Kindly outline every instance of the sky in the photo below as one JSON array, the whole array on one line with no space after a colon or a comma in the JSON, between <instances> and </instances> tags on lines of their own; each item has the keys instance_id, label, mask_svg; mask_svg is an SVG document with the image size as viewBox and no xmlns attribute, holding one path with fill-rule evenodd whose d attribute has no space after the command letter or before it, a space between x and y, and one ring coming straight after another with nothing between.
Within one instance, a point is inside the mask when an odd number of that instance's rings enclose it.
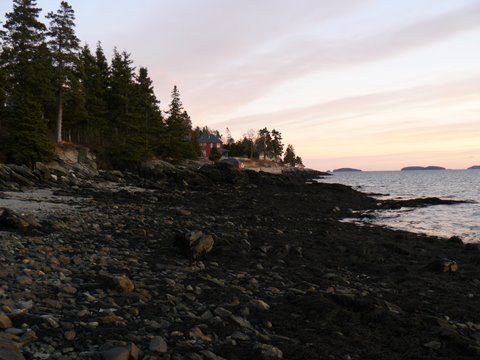
<instances>
[{"instance_id":1,"label":"sky","mask_svg":"<svg viewBox=\"0 0 480 360\"><path fill-rule=\"evenodd\" d=\"M480 0L229 0L181 0L169 1L147 0L69 0L76 13L77 36L92 47L100 40L108 55L114 47L131 53L136 65L148 68L163 109L167 109L173 85L178 85L184 106L191 116L194 126L209 126L225 134L227 127L235 139L252 129L268 128L281 131L284 144L292 144L307 166L321 170L350 167L366 170L393 170L412 165L437 165L455 169L480 164ZM60 0L36 0L45 13L57 10ZM0 22L12 6L11 0L0 0Z\"/></svg>"}]
</instances>

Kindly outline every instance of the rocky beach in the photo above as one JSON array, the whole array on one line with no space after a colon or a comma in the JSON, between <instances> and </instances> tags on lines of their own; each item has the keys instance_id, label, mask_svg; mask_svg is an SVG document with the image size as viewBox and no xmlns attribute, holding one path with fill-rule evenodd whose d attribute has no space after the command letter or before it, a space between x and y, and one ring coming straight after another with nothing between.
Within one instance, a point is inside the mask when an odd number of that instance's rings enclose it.
<instances>
[{"instance_id":1,"label":"rocky beach","mask_svg":"<svg viewBox=\"0 0 480 360\"><path fill-rule=\"evenodd\" d=\"M282 175L237 170L216 166L174 166L163 163L156 167L136 173L112 171L102 171L79 165L71 169L38 165L34 172L25 167L0 165L0 303L0 359L103 359L107 360L150 359L202 360L229 359L474 359L480 358L480 246L475 244L463 244L460 238L443 239L375 226L362 226L341 221L345 218L368 216L368 211L406 206L431 206L450 202L435 198L400 201L379 201L345 186L309 181L320 174L313 172L293 172Z\"/></svg>"}]
</instances>

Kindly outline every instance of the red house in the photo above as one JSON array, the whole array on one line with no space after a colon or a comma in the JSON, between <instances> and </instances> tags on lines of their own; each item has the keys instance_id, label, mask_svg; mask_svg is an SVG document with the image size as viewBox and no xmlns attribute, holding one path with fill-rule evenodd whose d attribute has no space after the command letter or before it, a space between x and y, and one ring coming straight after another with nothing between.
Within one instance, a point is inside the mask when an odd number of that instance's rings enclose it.
<instances>
[{"instance_id":1,"label":"red house","mask_svg":"<svg viewBox=\"0 0 480 360\"><path fill-rule=\"evenodd\" d=\"M218 137L212 134L205 133L201 135L200 136L198 140L202 154L203 157L208 158L210 157L211 151L213 148L217 148L221 155L224 151L222 144L223 144L222 140Z\"/></svg>"}]
</instances>

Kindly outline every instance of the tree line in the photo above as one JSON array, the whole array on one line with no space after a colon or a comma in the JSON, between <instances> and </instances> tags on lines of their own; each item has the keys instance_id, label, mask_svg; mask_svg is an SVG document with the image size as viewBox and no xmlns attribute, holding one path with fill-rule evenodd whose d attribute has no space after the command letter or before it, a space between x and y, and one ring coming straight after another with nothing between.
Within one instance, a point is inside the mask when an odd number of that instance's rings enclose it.
<instances>
[{"instance_id":1,"label":"tree line","mask_svg":"<svg viewBox=\"0 0 480 360\"><path fill-rule=\"evenodd\" d=\"M174 86L167 112L162 112L147 67L136 68L129 52L115 49L109 61L99 41L93 50L87 45L81 46L75 31L75 12L68 2L62 1L57 11L48 13L45 18L47 25L39 19L41 11L35 0L13 0L12 11L5 14L5 21L0 28L0 161L32 165L37 161L50 161L54 156L55 144L70 143L86 146L96 153L103 166L121 168L132 166L146 159L155 157L181 159L199 157L200 149L197 140L202 132L215 132L205 127L192 129L192 122L188 113L183 106L178 88ZM284 147L280 132L265 128L258 131L251 130L236 142L228 131L224 146L232 156L281 160ZM295 155L293 147L288 144L283 161L293 166L302 164L301 158Z\"/></svg>"},{"instance_id":2,"label":"tree line","mask_svg":"<svg viewBox=\"0 0 480 360\"><path fill-rule=\"evenodd\" d=\"M235 141L231 135L229 129L226 130L226 140L224 146L225 149L229 151L229 155L233 156L264 159L269 159L282 162L287 165L295 167L296 166L303 166L303 162L301 158L295 154L294 147L290 144L288 144L285 150L281 133L275 129L269 130L266 127L257 131L250 130L239 139Z\"/></svg>"},{"instance_id":3,"label":"tree line","mask_svg":"<svg viewBox=\"0 0 480 360\"><path fill-rule=\"evenodd\" d=\"M136 163L151 156L179 158L193 158L198 156L198 147L192 134L191 119L181 102L178 88L174 86L168 111L163 113L160 109L147 68L141 67L137 70L129 53L115 49L109 62L100 42L93 51L88 45L81 46L75 32L75 14L73 9L66 1L62 1L58 11L47 14L48 26L40 20L40 9L34 0L13 0L13 10L5 15L5 22L0 30L0 160L17 163L31 164L37 161L47 161L53 157L54 143L70 142L90 147L109 165L117 167Z\"/></svg>"}]
</instances>

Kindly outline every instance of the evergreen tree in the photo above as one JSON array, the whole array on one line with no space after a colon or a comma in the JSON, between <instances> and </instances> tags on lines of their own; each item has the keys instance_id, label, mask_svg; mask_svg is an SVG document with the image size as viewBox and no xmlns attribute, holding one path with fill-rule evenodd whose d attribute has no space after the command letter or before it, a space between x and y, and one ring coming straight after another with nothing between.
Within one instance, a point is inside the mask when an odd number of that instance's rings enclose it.
<instances>
[{"instance_id":1,"label":"evergreen tree","mask_svg":"<svg viewBox=\"0 0 480 360\"><path fill-rule=\"evenodd\" d=\"M79 67L77 75L71 78L69 82L68 91L64 93L63 100L63 109L64 107L62 126L62 141L66 141L84 145L90 146L90 138L89 134L91 117L88 112L86 104L87 100L87 94L83 80L84 79L83 70Z\"/></svg>"},{"instance_id":2,"label":"evergreen tree","mask_svg":"<svg viewBox=\"0 0 480 360\"><path fill-rule=\"evenodd\" d=\"M71 82L75 80L74 75L78 61L79 40L75 34L75 18L74 11L70 5L66 2L62 1L59 10L55 13L51 12L46 16L50 21L49 35L50 39L48 43L53 57L56 74L57 108L56 141L60 143L62 139L63 109L64 95L64 90L71 90Z\"/></svg>"},{"instance_id":3,"label":"evergreen tree","mask_svg":"<svg viewBox=\"0 0 480 360\"><path fill-rule=\"evenodd\" d=\"M283 160L284 165L285 164L294 167L304 167L301 157L297 156L295 153L293 146L289 144L286 149Z\"/></svg>"},{"instance_id":4,"label":"evergreen tree","mask_svg":"<svg viewBox=\"0 0 480 360\"><path fill-rule=\"evenodd\" d=\"M296 155L293 147L290 143L286 148L283 160L283 163L290 166L294 167L296 163L295 162Z\"/></svg>"},{"instance_id":5,"label":"evergreen tree","mask_svg":"<svg viewBox=\"0 0 480 360\"><path fill-rule=\"evenodd\" d=\"M300 167L304 167L304 165L301 157L297 156L296 155L295 162L295 166Z\"/></svg>"},{"instance_id":6,"label":"evergreen tree","mask_svg":"<svg viewBox=\"0 0 480 360\"><path fill-rule=\"evenodd\" d=\"M172 99L169 106L168 116L166 120L167 134L166 155L176 158L194 158L198 152L196 150L194 140L192 141L192 126L190 117L186 111L184 111L177 86L174 86L171 96Z\"/></svg>"},{"instance_id":7,"label":"evergreen tree","mask_svg":"<svg viewBox=\"0 0 480 360\"><path fill-rule=\"evenodd\" d=\"M283 148L284 146L282 142L282 138L281 133L274 129L271 131L271 135L269 143L267 144L270 155L276 159L280 158L283 152Z\"/></svg>"},{"instance_id":8,"label":"evergreen tree","mask_svg":"<svg viewBox=\"0 0 480 360\"><path fill-rule=\"evenodd\" d=\"M97 150L106 143L104 139L108 133L108 106L107 97L109 77L108 71L108 65L102 49L99 42L95 55L93 55L88 45L85 45L80 52L80 90L83 90L83 95L84 109L78 108L80 115L76 112L72 114L72 127L75 141L90 146L92 149ZM79 105L81 104L81 94L79 93L75 102Z\"/></svg>"},{"instance_id":9,"label":"evergreen tree","mask_svg":"<svg viewBox=\"0 0 480 360\"><path fill-rule=\"evenodd\" d=\"M137 115L142 124L143 130L142 128L145 156L153 152L158 153L162 152L163 142L162 144L164 129L162 115L159 106L159 102L155 95L153 87L153 82L149 76L147 68L141 67L139 70L137 81L137 89L135 98L137 103L136 110Z\"/></svg>"},{"instance_id":10,"label":"evergreen tree","mask_svg":"<svg viewBox=\"0 0 480 360\"><path fill-rule=\"evenodd\" d=\"M125 50L121 53L114 49L113 59L112 57L108 95L109 119L111 131L110 135L111 139L108 153L114 166L121 167L128 166L137 161L141 160L144 147L144 142L142 138L141 125L138 117L138 113L135 113L135 103L134 101L136 93L135 76L135 71L130 55Z\"/></svg>"},{"instance_id":11,"label":"evergreen tree","mask_svg":"<svg viewBox=\"0 0 480 360\"><path fill-rule=\"evenodd\" d=\"M3 50L0 42L0 134L2 130L2 112L5 105L7 96L6 87L6 80L2 57L3 59Z\"/></svg>"},{"instance_id":12,"label":"evergreen tree","mask_svg":"<svg viewBox=\"0 0 480 360\"><path fill-rule=\"evenodd\" d=\"M263 153L263 159L267 159L265 158L270 155L270 151L271 136L270 131L266 128L264 128L258 131L258 137L256 140L256 148L259 153Z\"/></svg>"},{"instance_id":13,"label":"evergreen tree","mask_svg":"<svg viewBox=\"0 0 480 360\"><path fill-rule=\"evenodd\" d=\"M133 61L131 60L130 55L125 51L121 53L114 49L113 57L111 63L109 87L108 102L110 122L115 135L121 135L125 129L128 122L128 118L132 99L134 94L134 76L135 70L132 65Z\"/></svg>"},{"instance_id":14,"label":"evergreen tree","mask_svg":"<svg viewBox=\"0 0 480 360\"><path fill-rule=\"evenodd\" d=\"M35 161L49 159L53 153L53 147L49 136L47 124L49 119L45 115L45 100L41 97L48 93L48 86L51 82L45 67L45 61L46 55L44 46L46 26L38 20L40 10L34 0L13 0L13 11L6 14L5 30L2 35L2 66L6 80L4 86L6 92L5 105L2 115L8 136L2 143L5 148L8 160L19 163L26 163L32 165Z\"/></svg>"}]
</instances>

